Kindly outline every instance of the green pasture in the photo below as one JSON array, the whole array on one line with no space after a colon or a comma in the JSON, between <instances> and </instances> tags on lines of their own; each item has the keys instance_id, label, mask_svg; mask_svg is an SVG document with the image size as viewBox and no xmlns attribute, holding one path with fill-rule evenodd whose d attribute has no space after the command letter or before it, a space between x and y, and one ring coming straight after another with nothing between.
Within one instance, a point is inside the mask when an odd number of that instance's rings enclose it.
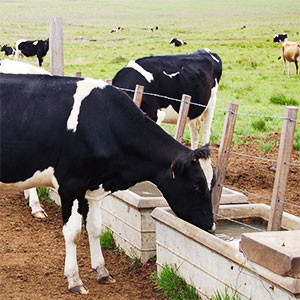
<instances>
[{"instance_id":1,"label":"green pasture","mask_svg":"<svg viewBox=\"0 0 300 300\"><path fill-rule=\"evenodd\" d=\"M225 110L228 102L239 103L238 111L244 115L238 115L234 139L234 143L244 143L246 135L254 135L263 138L275 131L280 131L283 119L273 118L246 116L250 114L276 116L282 117L285 105L300 105L300 76L295 76L295 64L290 64L291 76L283 75L282 60L278 60L282 50L272 42L274 34L286 32L290 41L300 41L300 0L288 0L284 2L277 0L223 0L152 1L114 0L106 1L86 0L12 1L1 1L0 26L0 44L13 45L15 41L22 38L29 39L46 39L49 35L49 21L51 17L62 17L64 24L64 48L65 76L73 76L77 70L85 77L109 79L130 60L146 56L190 53L203 48L209 48L220 55L223 62L223 74L220 85L212 132L212 143L218 143L222 132ZM172 36L185 40L188 44L177 49L168 43ZM300 130L297 125L294 149L300 150ZM125 30L120 33L109 33L114 26L124 26ZM159 30L152 32L147 30L147 26L158 26ZM43 67L49 70L49 58L47 54ZM273 146L262 143L261 149L266 150ZM33 58L25 58L26 62L37 64ZM190 138L186 130L186 139ZM173 131L168 125L167 129Z\"/></svg>"}]
</instances>

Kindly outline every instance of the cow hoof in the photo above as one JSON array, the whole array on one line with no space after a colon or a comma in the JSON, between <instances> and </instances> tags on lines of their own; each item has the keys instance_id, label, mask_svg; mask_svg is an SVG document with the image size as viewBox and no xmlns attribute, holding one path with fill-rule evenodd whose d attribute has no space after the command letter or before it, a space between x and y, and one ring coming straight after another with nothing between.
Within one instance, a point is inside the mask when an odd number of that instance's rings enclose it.
<instances>
[{"instance_id":1,"label":"cow hoof","mask_svg":"<svg viewBox=\"0 0 300 300\"><path fill-rule=\"evenodd\" d=\"M116 281L113 275L109 274L108 276L103 276L99 278L98 277L98 282L102 284L114 284Z\"/></svg>"},{"instance_id":2,"label":"cow hoof","mask_svg":"<svg viewBox=\"0 0 300 300\"><path fill-rule=\"evenodd\" d=\"M31 214L36 218L46 218L48 217L47 213L43 210L39 210L41 211L38 211L34 213Z\"/></svg>"},{"instance_id":3,"label":"cow hoof","mask_svg":"<svg viewBox=\"0 0 300 300\"><path fill-rule=\"evenodd\" d=\"M69 291L73 293L84 294L88 294L89 292L87 288L83 285L78 285L80 286L76 286L69 289Z\"/></svg>"}]
</instances>

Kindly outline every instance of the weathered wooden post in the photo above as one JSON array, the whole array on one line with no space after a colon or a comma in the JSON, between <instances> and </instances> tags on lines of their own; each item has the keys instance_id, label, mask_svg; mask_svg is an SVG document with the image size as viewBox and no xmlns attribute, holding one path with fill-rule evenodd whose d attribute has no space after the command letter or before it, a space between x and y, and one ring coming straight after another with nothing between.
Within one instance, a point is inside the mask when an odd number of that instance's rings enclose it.
<instances>
[{"instance_id":1,"label":"weathered wooden post","mask_svg":"<svg viewBox=\"0 0 300 300\"><path fill-rule=\"evenodd\" d=\"M213 190L212 197L213 210L215 214L214 218L216 219L220 203L221 196L226 172L227 165L229 157L232 140L236 119L238 107L238 104L228 103L223 129L221 142L218 154L218 157L216 169L216 184Z\"/></svg>"},{"instance_id":2,"label":"weathered wooden post","mask_svg":"<svg viewBox=\"0 0 300 300\"><path fill-rule=\"evenodd\" d=\"M184 134L185 124L186 126L187 117L190 105L191 100L191 96L183 94L182 97L179 113L177 122L176 127L175 135L175 139L181 143Z\"/></svg>"},{"instance_id":3,"label":"weathered wooden post","mask_svg":"<svg viewBox=\"0 0 300 300\"><path fill-rule=\"evenodd\" d=\"M298 108L296 107L286 107L285 110L280 142L278 157L277 162L275 178L273 190L271 206L271 210L267 230L270 231L279 231L281 227L281 223L283 211L283 207L285 198L288 177L289 169L289 165L291 158L293 147L293 143L297 116Z\"/></svg>"},{"instance_id":4,"label":"weathered wooden post","mask_svg":"<svg viewBox=\"0 0 300 300\"><path fill-rule=\"evenodd\" d=\"M136 85L135 91L133 99L134 103L140 108L141 107L142 97L143 99L144 86L138 85Z\"/></svg>"},{"instance_id":5,"label":"weathered wooden post","mask_svg":"<svg viewBox=\"0 0 300 300\"><path fill-rule=\"evenodd\" d=\"M54 75L64 76L64 67L63 46L63 28L62 19L60 18L51 18L50 23L50 36L49 41L50 63L50 72Z\"/></svg>"}]
</instances>

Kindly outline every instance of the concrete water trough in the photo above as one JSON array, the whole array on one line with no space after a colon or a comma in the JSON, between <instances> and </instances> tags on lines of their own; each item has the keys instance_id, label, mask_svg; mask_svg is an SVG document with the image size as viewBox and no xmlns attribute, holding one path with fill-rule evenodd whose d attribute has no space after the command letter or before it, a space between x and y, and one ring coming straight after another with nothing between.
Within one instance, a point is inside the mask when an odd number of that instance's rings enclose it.
<instances>
[{"instance_id":1,"label":"concrete water trough","mask_svg":"<svg viewBox=\"0 0 300 300\"><path fill-rule=\"evenodd\" d=\"M217 221L217 235L212 235L180 219L174 215L170 208L157 208L152 212L152 216L156 223L157 264L159 272L165 264L173 265L178 268L178 274L190 284L195 287L201 296L213 296L217 290L224 292L225 288L237 290L243 299L283 300L300 299L300 218L286 213L283 214L282 227L283 231L277 232L263 232L243 233L237 240L241 239L241 243L236 243L236 237L230 238L226 241L221 238L225 235L221 224L221 219ZM263 230L270 214L270 206L263 204L243 204L241 205L228 205L220 206L219 215L228 218L245 222L254 221L259 224L259 228Z\"/></svg>"},{"instance_id":2,"label":"concrete water trough","mask_svg":"<svg viewBox=\"0 0 300 300\"><path fill-rule=\"evenodd\" d=\"M108 227L112 230L116 244L125 251L127 255L141 259L142 262L146 262L150 258L156 255L155 232L155 223L151 216L152 210L156 207L165 207L169 205L155 185L149 182L142 182L134 186L127 190L115 192L101 201L102 214L102 220L103 228ZM236 203L247 203L248 200L246 196L238 192L232 191L228 189L224 189L221 198L221 204Z\"/></svg>"}]
</instances>

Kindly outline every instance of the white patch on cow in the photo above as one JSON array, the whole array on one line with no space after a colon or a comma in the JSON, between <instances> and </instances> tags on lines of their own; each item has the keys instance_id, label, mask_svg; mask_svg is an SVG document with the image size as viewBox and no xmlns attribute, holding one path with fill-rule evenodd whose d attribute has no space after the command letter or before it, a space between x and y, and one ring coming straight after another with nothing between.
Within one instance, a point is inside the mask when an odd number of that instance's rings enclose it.
<instances>
[{"instance_id":1,"label":"white patch on cow","mask_svg":"<svg viewBox=\"0 0 300 300\"><path fill-rule=\"evenodd\" d=\"M209 143L211 132L211 126L217 99L218 83L216 78L215 81L215 85L212 89L211 92L211 96L207 105L207 107L205 111L204 111L202 115L203 121L203 131L202 136L203 144L205 144Z\"/></svg>"},{"instance_id":2,"label":"white patch on cow","mask_svg":"<svg viewBox=\"0 0 300 300\"><path fill-rule=\"evenodd\" d=\"M99 201L103 199L103 198L109 194L110 194L110 191L105 191L102 185L100 185L98 189L93 191L89 190L86 191L85 198L89 201Z\"/></svg>"},{"instance_id":3,"label":"white patch on cow","mask_svg":"<svg viewBox=\"0 0 300 300\"><path fill-rule=\"evenodd\" d=\"M68 281L68 288L70 289L74 287L82 286L83 284L81 280L80 280L78 267L76 253L76 246L79 240L81 231L81 220L82 216L78 213L78 209L79 205L78 200L74 200L72 208L71 215L67 223L63 227L63 233L65 241L66 252L65 261L65 265L64 274Z\"/></svg>"},{"instance_id":4,"label":"white patch on cow","mask_svg":"<svg viewBox=\"0 0 300 300\"><path fill-rule=\"evenodd\" d=\"M206 51L209 55L210 53L210 55L218 64L220 62L216 57L211 54L211 50L209 48L205 48L204 51Z\"/></svg>"},{"instance_id":5,"label":"white patch on cow","mask_svg":"<svg viewBox=\"0 0 300 300\"><path fill-rule=\"evenodd\" d=\"M202 169L204 173L207 183L209 190L211 190L212 181L213 177L213 170L211 160L210 158L206 159L199 159L199 162Z\"/></svg>"},{"instance_id":6,"label":"white patch on cow","mask_svg":"<svg viewBox=\"0 0 300 300\"><path fill-rule=\"evenodd\" d=\"M163 70L163 74L171 78L171 80L174 76L175 77L180 74L180 72L176 72L176 73L169 74L164 71Z\"/></svg>"},{"instance_id":7,"label":"white patch on cow","mask_svg":"<svg viewBox=\"0 0 300 300\"><path fill-rule=\"evenodd\" d=\"M35 74L50 75L52 74L42 68L26 63L7 59L6 59L0 61L0 73L19 74Z\"/></svg>"},{"instance_id":8,"label":"white patch on cow","mask_svg":"<svg viewBox=\"0 0 300 300\"><path fill-rule=\"evenodd\" d=\"M32 43L34 44L32 45L35 45L35 47L38 43L38 41L36 41Z\"/></svg>"},{"instance_id":9,"label":"white patch on cow","mask_svg":"<svg viewBox=\"0 0 300 300\"><path fill-rule=\"evenodd\" d=\"M155 122L159 125L161 125L162 121L164 123L175 124L177 123L178 115L178 114L170 104L169 106L165 108L161 108L161 109L157 111L157 122Z\"/></svg>"},{"instance_id":10,"label":"white patch on cow","mask_svg":"<svg viewBox=\"0 0 300 300\"><path fill-rule=\"evenodd\" d=\"M131 60L126 67L132 68L141 74L149 83L154 80L153 74L147 71L142 67L135 62L136 61Z\"/></svg>"},{"instance_id":11,"label":"white patch on cow","mask_svg":"<svg viewBox=\"0 0 300 300\"><path fill-rule=\"evenodd\" d=\"M77 88L75 93L73 97L74 97L74 103L69 117L67 123L67 129L76 132L78 123L78 119L82 102L91 92L93 89L98 88L102 89L106 87L107 85L108 84L101 80L97 80L90 78L86 78L83 80L81 80L77 82Z\"/></svg>"},{"instance_id":12,"label":"white patch on cow","mask_svg":"<svg viewBox=\"0 0 300 300\"><path fill-rule=\"evenodd\" d=\"M59 186L56 178L54 175L54 169L53 167L49 167L43 171L37 170L31 178L26 179L25 181L21 181L12 183L6 183L0 182L0 190L3 191L21 191L34 187L41 187L46 186L55 188L57 191Z\"/></svg>"}]
</instances>

